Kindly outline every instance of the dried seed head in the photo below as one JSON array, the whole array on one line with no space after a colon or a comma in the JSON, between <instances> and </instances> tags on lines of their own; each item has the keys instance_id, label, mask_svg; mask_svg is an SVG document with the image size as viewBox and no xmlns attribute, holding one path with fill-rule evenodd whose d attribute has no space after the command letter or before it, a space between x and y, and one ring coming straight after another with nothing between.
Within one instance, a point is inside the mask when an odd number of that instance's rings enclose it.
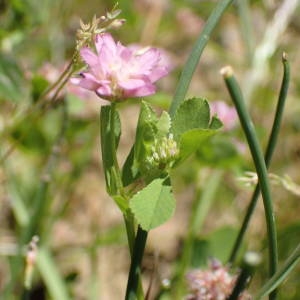
<instances>
[{"instance_id":1,"label":"dried seed head","mask_svg":"<svg viewBox=\"0 0 300 300\"><path fill-rule=\"evenodd\" d=\"M106 15L103 15L97 18L96 14L93 16L92 21L85 24L81 19L80 22L80 27L77 31L76 49L77 57L80 49L85 46L91 47L93 45L94 41L96 35L104 32L110 29L114 29L118 28L124 24L125 19L117 19L117 16L121 13L121 9L117 9L117 3L111 11L106 13Z\"/></svg>"}]
</instances>

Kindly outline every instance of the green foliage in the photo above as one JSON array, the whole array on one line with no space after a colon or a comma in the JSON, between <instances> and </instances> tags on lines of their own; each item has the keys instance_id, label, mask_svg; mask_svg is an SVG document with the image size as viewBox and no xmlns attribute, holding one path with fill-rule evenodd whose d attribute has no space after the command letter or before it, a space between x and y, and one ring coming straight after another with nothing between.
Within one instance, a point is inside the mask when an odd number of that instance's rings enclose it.
<instances>
[{"instance_id":1,"label":"green foliage","mask_svg":"<svg viewBox=\"0 0 300 300\"><path fill-rule=\"evenodd\" d=\"M133 167L134 161L134 146L133 146L130 151L124 164L122 170L122 180L123 184L125 187L129 185L135 180L138 178L139 174L137 169Z\"/></svg>"},{"instance_id":2,"label":"green foliage","mask_svg":"<svg viewBox=\"0 0 300 300\"><path fill-rule=\"evenodd\" d=\"M21 102L25 97L25 80L23 76L22 72L19 66L16 61L9 57L0 54L0 101L4 99L9 101L16 102Z\"/></svg>"},{"instance_id":3,"label":"green foliage","mask_svg":"<svg viewBox=\"0 0 300 300\"><path fill-rule=\"evenodd\" d=\"M148 170L144 168L147 159L151 152L151 148L154 143L155 138L157 135L157 127L158 119L154 111L146 102L142 102L141 109L138 121L136 132L136 137L134 147L134 164L133 168L137 169L144 174Z\"/></svg>"},{"instance_id":4,"label":"green foliage","mask_svg":"<svg viewBox=\"0 0 300 300\"><path fill-rule=\"evenodd\" d=\"M115 170L114 158L115 154L119 141L121 133L121 128L119 116L116 112L115 116L115 120L114 122L116 125L112 133L111 123L112 125L111 118L111 106L102 106L100 115L101 125L100 123L101 129L101 139L102 159L106 182L106 186L107 190L110 195L117 195L117 188L116 184L117 180L117 170ZM111 139L113 135L114 141L113 145Z\"/></svg>"},{"instance_id":5,"label":"green foliage","mask_svg":"<svg viewBox=\"0 0 300 300\"><path fill-rule=\"evenodd\" d=\"M147 172L145 165L147 158L151 152L151 148L154 142L155 137L157 133L157 127L158 119L153 109L146 102L142 102L137 126L136 133L135 142L124 164L122 171L122 176L123 184L126 186L132 183L136 179L144 173Z\"/></svg>"},{"instance_id":6,"label":"green foliage","mask_svg":"<svg viewBox=\"0 0 300 300\"><path fill-rule=\"evenodd\" d=\"M191 263L192 267L199 267L207 265L207 261L212 257L216 258L222 262L226 263L236 235L236 229L229 227L223 227L208 235L205 239L196 239L194 243L193 255Z\"/></svg>"},{"instance_id":7,"label":"green foliage","mask_svg":"<svg viewBox=\"0 0 300 300\"><path fill-rule=\"evenodd\" d=\"M168 135L171 125L171 120L169 114L165 111L163 111L157 123L157 129L158 133L157 134L157 138L162 138Z\"/></svg>"},{"instance_id":8,"label":"green foliage","mask_svg":"<svg viewBox=\"0 0 300 300\"><path fill-rule=\"evenodd\" d=\"M32 83L32 91L31 91L33 102L35 102L40 98L42 94L46 89L49 85L49 82L42 76L37 75L33 77L32 80L31 85Z\"/></svg>"},{"instance_id":9,"label":"green foliage","mask_svg":"<svg viewBox=\"0 0 300 300\"><path fill-rule=\"evenodd\" d=\"M29 123L26 119L25 122L21 122L12 132L12 137L14 140L19 141L19 146L25 147L24 148L24 149L32 151L40 152L44 152L49 150L49 145L47 141L48 136L44 135L41 129L41 127L37 126L40 122L33 122Z\"/></svg>"},{"instance_id":10,"label":"green foliage","mask_svg":"<svg viewBox=\"0 0 300 300\"><path fill-rule=\"evenodd\" d=\"M71 299L66 288L66 286L56 265L55 264L51 255L47 249L39 249L39 254L37 258L37 264L39 271L41 274L45 283L47 286L50 294L53 299L67 300Z\"/></svg>"},{"instance_id":11,"label":"green foliage","mask_svg":"<svg viewBox=\"0 0 300 300\"><path fill-rule=\"evenodd\" d=\"M205 99L197 98L193 98L185 101L181 104L177 110L172 122L172 128L171 130L174 135L175 140L179 140L182 134L190 130L195 129L207 129L209 126L210 116L210 112L208 103Z\"/></svg>"},{"instance_id":12,"label":"green foliage","mask_svg":"<svg viewBox=\"0 0 300 300\"><path fill-rule=\"evenodd\" d=\"M154 177L166 176L165 166L153 166L152 160L155 150L155 145L160 145L166 141L163 140L173 135L179 149L178 157L174 157L174 161L182 161L195 152L205 146L211 136L213 136L222 125L222 123L215 115L211 120L209 106L206 100L199 98L192 98L182 103L178 109L172 122L168 113L164 111L159 118L149 104L142 102L136 133L135 143L133 148L129 154L123 168L123 182L125 186L131 183L140 176L144 177L147 181L151 181Z\"/></svg>"},{"instance_id":13,"label":"green foliage","mask_svg":"<svg viewBox=\"0 0 300 300\"><path fill-rule=\"evenodd\" d=\"M210 111L208 103L205 99L197 98L192 98L182 103L178 109L174 117L172 124L171 131L174 135L175 140L178 141L180 150L180 159L184 159L188 156L196 151L204 145L208 141L209 137L213 136L216 132L222 125L221 121L217 117L213 117L211 121L210 116Z\"/></svg>"},{"instance_id":14,"label":"green foliage","mask_svg":"<svg viewBox=\"0 0 300 300\"><path fill-rule=\"evenodd\" d=\"M223 125L223 124L219 118L215 116L214 115L211 119L211 121L209 127L211 129L220 129Z\"/></svg>"},{"instance_id":15,"label":"green foliage","mask_svg":"<svg viewBox=\"0 0 300 300\"><path fill-rule=\"evenodd\" d=\"M70 264L80 277L89 267L92 274L84 279L88 287L99 284L99 279L93 270L98 268L97 255L101 247L112 244L120 249L127 242L124 230L111 205L101 207L101 223L92 206L107 200L99 166L99 128L94 101L83 101L68 89L64 100L67 104L67 128L60 146L56 147L56 138L61 126L60 105L39 108L33 105L48 85L48 79L37 74L44 63L55 65L59 70L72 56L78 16L87 22L113 6L113 1L92 2L68 1L0 0L0 46L1 164L0 177L3 202L1 208L1 225L4 235L0 268L4 283L0 288L0 299L21 299L24 256L17 258L18 264L13 264L15 249L21 242L22 232L32 218L31 212L38 198L47 206L37 212L40 220L34 230L42 234L33 289L41 284L47 299L66 299L79 297L75 291L82 290L81 281L69 282L63 279L68 276ZM205 200L199 199L200 225L195 221L195 234L191 237L192 259L187 259L188 267L206 267L208 258L213 256L226 262L236 230L223 226L218 219L219 214L227 215L236 210L241 221L248 199L238 199L247 202L240 205L231 200L242 193L228 172L234 169L238 174L251 168L249 153L239 153L234 143L241 140L241 131L237 128L228 132L217 131L222 125L219 119L210 115L207 100L194 98L184 101L193 74L202 52L209 40L204 59L194 76L193 92L202 90L212 99L225 99L226 95L216 79L218 70L224 62L238 68L240 81L254 90L248 103L256 128L261 123L264 129L258 137L266 141L274 110L274 88L278 86L280 73L278 52L266 62L271 66L272 78L266 76L255 86L243 75L252 71L249 62L253 61L255 45L247 52L246 39L254 40L251 30L245 40L232 40L230 33L235 27L241 36L246 19L235 9L242 5L248 5L248 26L253 24L253 7L262 20L257 27L258 32L264 32L262 25L272 21L272 14L281 5L271 8L260 1L242 1L226 15L226 21L211 34L221 16L220 4L231 1L211 1L177 0L167 7L141 1L132 2L124 0L119 3L127 25L113 31L113 35L123 43L139 42L167 49L178 66L183 65L196 33L188 30L191 24L204 23L217 3L219 10L199 31L200 36L182 73L180 88L175 86L182 69L176 68L156 93L147 99L151 105L142 102L137 136L122 170L122 181L125 193L135 194L132 199L116 194L118 170L114 164L114 154L118 146L121 130L119 118L116 113L113 144L111 138L110 107L103 108L104 117L100 132L104 137L104 165L107 189L127 220L133 212L137 222L149 230L165 222L172 216L175 206L170 184L164 181L170 170L176 197L180 194L180 219L190 223L196 206L189 206L191 194L201 185L204 196L213 190L209 182L216 168L227 170L221 180L220 202L211 197L211 210L207 211ZM298 198L282 192L274 194L278 233L280 265L286 269L266 283L266 267L255 279L252 290L256 293L265 283L264 294L288 276L278 294L278 299L300 299L298 257L287 266L284 262L297 244L300 228L297 220ZM295 101L300 93L299 82L294 77L288 114L279 137L284 139L276 148L275 162L271 169L288 170L292 177L297 175L298 159L299 107ZM180 151L172 165L153 165L147 160L153 156L153 148L173 134ZM296 70L299 64L296 42L297 30L286 32L285 44ZM172 269L185 258L176 256L187 243L187 239L183 237L182 246L167 254L167 267ZM254 246L265 251L265 239L254 234L256 239ZM300 25L295 12L288 20L296 29ZM75 232L81 229L72 241L65 226ZM177 299L172 296L165 296L164 291L156 299ZM104 276L111 276L114 268L105 268ZM132 242L137 224L132 221ZM128 110L128 103L121 103L119 108ZM93 295L95 299L103 298L100 284L99 296ZM246 244L252 249L252 234ZM78 261L83 257L85 262L78 269ZM39 192L43 185L50 186L43 193ZM114 286L125 285L116 278ZM48 161L52 165L50 173L46 168ZM215 228L217 223L219 229L210 233L209 228ZM156 113L170 108L171 113ZM273 48L281 47L281 38ZM174 89L176 101L171 103ZM201 230L205 221L205 236ZM126 154L119 148L121 158ZM239 57L233 56L235 52L242 53ZM183 271L180 278L186 283ZM124 130L132 125L124 123ZM63 261L65 256L69 257L67 264ZM156 8L159 13L152 18ZM51 162L54 153L56 163ZM146 186L139 192L135 192L142 186ZM122 267L118 272L126 272Z\"/></svg>"},{"instance_id":16,"label":"green foliage","mask_svg":"<svg viewBox=\"0 0 300 300\"><path fill-rule=\"evenodd\" d=\"M150 161L153 154L154 146L161 140L167 137L169 132L171 121L167 112L163 112L160 117L158 117L152 107L147 102L142 102L136 132L135 142L123 166L122 175L123 184L127 186L139 177L142 176L147 182L151 181L155 177L160 177L161 175L165 175L164 169L157 169Z\"/></svg>"},{"instance_id":17,"label":"green foliage","mask_svg":"<svg viewBox=\"0 0 300 300\"><path fill-rule=\"evenodd\" d=\"M11 138L17 147L35 154L44 155L49 152L53 142L54 142L56 135L60 125L59 115L54 111L50 112L46 116L42 117L39 112L33 113L28 117L26 116L18 121L15 122L13 127L10 129L11 133Z\"/></svg>"},{"instance_id":18,"label":"green foliage","mask_svg":"<svg viewBox=\"0 0 300 300\"><path fill-rule=\"evenodd\" d=\"M183 159L192 154L198 149L202 147L202 145L206 143L209 137L210 137L215 134L215 130L203 129L192 129L194 130L190 130L182 135L180 141L180 157Z\"/></svg>"},{"instance_id":19,"label":"green foliage","mask_svg":"<svg viewBox=\"0 0 300 300\"><path fill-rule=\"evenodd\" d=\"M196 155L197 159L204 165L208 165L216 167L227 168L234 168L242 164L242 160L240 155L235 144L230 140L228 136L222 135L221 134L215 136L208 140L197 150Z\"/></svg>"},{"instance_id":20,"label":"green foliage","mask_svg":"<svg viewBox=\"0 0 300 300\"><path fill-rule=\"evenodd\" d=\"M157 227L164 223L173 215L175 208L175 200L172 193L171 188L165 179L154 179L150 184L133 196L130 202L130 208L134 214L135 217L140 225L144 230L148 231Z\"/></svg>"}]
</instances>

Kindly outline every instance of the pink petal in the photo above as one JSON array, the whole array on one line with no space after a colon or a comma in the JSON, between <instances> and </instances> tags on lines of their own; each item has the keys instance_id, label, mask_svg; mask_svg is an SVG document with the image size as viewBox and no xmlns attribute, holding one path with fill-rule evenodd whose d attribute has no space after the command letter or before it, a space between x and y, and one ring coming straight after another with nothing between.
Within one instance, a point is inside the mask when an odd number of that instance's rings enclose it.
<instances>
[{"instance_id":1,"label":"pink petal","mask_svg":"<svg viewBox=\"0 0 300 300\"><path fill-rule=\"evenodd\" d=\"M93 66L99 64L98 56L88 48L86 47L85 47L80 50L80 54L82 58L88 65Z\"/></svg>"},{"instance_id":2,"label":"pink petal","mask_svg":"<svg viewBox=\"0 0 300 300\"><path fill-rule=\"evenodd\" d=\"M82 58L89 67L88 70L81 74L82 78L76 78L72 80L74 84L95 92L101 97L111 101L131 97L138 97L150 95L156 92L153 83L168 73L168 70L162 61L160 51L154 48L145 48L138 50L134 50L129 47L124 47L119 41L117 44L109 33L103 33L96 36L95 41L96 53L94 53L88 48L83 48L80 52Z\"/></svg>"},{"instance_id":3,"label":"pink petal","mask_svg":"<svg viewBox=\"0 0 300 300\"><path fill-rule=\"evenodd\" d=\"M79 85L81 80L82 80L82 78L74 77L70 79L70 82L75 85Z\"/></svg>"},{"instance_id":4,"label":"pink petal","mask_svg":"<svg viewBox=\"0 0 300 300\"><path fill-rule=\"evenodd\" d=\"M118 49L118 54L120 57L124 62L129 62L131 58L132 60L133 55L132 51L129 49L120 44L117 45Z\"/></svg>"},{"instance_id":5,"label":"pink petal","mask_svg":"<svg viewBox=\"0 0 300 300\"><path fill-rule=\"evenodd\" d=\"M96 77L105 78L107 73L106 68L103 68L103 63L102 65L99 61L99 57L88 48L86 47L81 49L80 54L82 58L90 67L91 73Z\"/></svg>"},{"instance_id":6,"label":"pink petal","mask_svg":"<svg viewBox=\"0 0 300 300\"><path fill-rule=\"evenodd\" d=\"M109 85L104 85L100 86L96 91L96 94L101 97L105 99L105 98L110 97L114 96L113 95L111 88Z\"/></svg>"},{"instance_id":7,"label":"pink petal","mask_svg":"<svg viewBox=\"0 0 300 300\"><path fill-rule=\"evenodd\" d=\"M96 36L96 42L95 40L96 49L99 55L101 51L104 44L108 49L109 49L112 54L115 54L117 49L117 46L114 40L110 34L108 33L103 33Z\"/></svg>"},{"instance_id":8,"label":"pink petal","mask_svg":"<svg viewBox=\"0 0 300 300\"><path fill-rule=\"evenodd\" d=\"M161 78L169 73L169 71L164 67L157 67L153 69L149 76L149 79L152 81L150 82L154 82Z\"/></svg>"},{"instance_id":9,"label":"pink petal","mask_svg":"<svg viewBox=\"0 0 300 300\"><path fill-rule=\"evenodd\" d=\"M88 73L82 73L80 74L82 78L73 78L71 79L71 83L82 87L89 90L96 90L99 85L99 82L92 74Z\"/></svg>"},{"instance_id":10,"label":"pink petal","mask_svg":"<svg viewBox=\"0 0 300 300\"><path fill-rule=\"evenodd\" d=\"M99 54L99 52L100 52L104 42L103 41L102 36L103 35L100 34L96 35L95 40L95 45L97 53Z\"/></svg>"},{"instance_id":11,"label":"pink petal","mask_svg":"<svg viewBox=\"0 0 300 300\"><path fill-rule=\"evenodd\" d=\"M106 69L111 65L115 64L116 62L117 57L116 57L109 47L106 47L108 46L104 44L99 53L99 59L100 63L104 69Z\"/></svg>"},{"instance_id":12,"label":"pink petal","mask_svg":"<svg viewBox=\"0 0 300 300\"><path fill-rule=\"evenodd\" d=\"M122 88L126 90L131 90L143 87L145 85L145 81L141 79L126 79L128 80L123 80L118 82L118 85Z\"/></svg>"},{"instance_id":13,"label":"pink petal","mask_svg":"<svg viewBox=\"0 0 300 300\"><path fill-rule=\"evenodd\" d=\"M140 88L138 88L134 90L127 90L124 92L124 96L127 97L141 97L150 95L154 94L156 90L154 85L150 84L146 84L148 85L145 85Z\"/></svg>"},{"instance_id":14,"label":"pink petal","mask_svg":"<svg viewBox=\"0 0 300 300\"><path fill-rule=\"evenodd\" d=\"M147 51L138 57L140 62L143 66L144 69L146 69L150 70L155 66L157 65L160 59L160 54L157 48L149 48Z\"/></svg>"},{"instance_id":15,"label":"pink petal","mask_svg":"<svg viewBox=\"0 0 300 300\"><path fill-rule=\"evenodd\" d=\"M111 66L115 64L116 58L117 46L111 35L107 33L103 33L96 36L96 41L95 43L98 55L98 59L99 63L98 67L100 70L100 76L106 77L111 75ZM97 71L92 70L96 73L97 75Z\"/></svg>"}]
</instances>

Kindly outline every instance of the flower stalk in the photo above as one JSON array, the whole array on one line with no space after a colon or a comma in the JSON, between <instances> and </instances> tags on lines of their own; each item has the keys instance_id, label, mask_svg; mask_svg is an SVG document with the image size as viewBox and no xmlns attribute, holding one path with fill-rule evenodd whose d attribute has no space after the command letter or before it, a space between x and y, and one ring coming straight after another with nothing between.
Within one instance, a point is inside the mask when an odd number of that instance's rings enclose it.
<instances>
[{"instance_id":1,"label":"flower stalk","mask_svg":"<svg viewBox=\"0 0 300 300\"><path fill-rule=\"evenodd\" d=\"M101 140L102 158L107 190L108 194L118 203L115 199L121 199L122 203L125 202L124 206L128 205L127 203L128 195L125 195L121 174L117 158L117 143L118 137L120 133L118 128L121 125L116 123L119 122L119 118L116 107L118 103L113 102L108 106L102 106L100 115L101 133ZM133 249L134 239L134 219L130 212L125 209L120 208L122 209L126 230L130 252L131 254Z\"/></svg>"},{"instance_id":2,"label":"flower stalk","mask_svg":"<svg viewBox=\"0 0 300 300\"><path fill-rule=\"evenodd\" d=\"M139 299L138 296L138 290L140 275L140 267L145 249L148 232L144 230L139 226L138 227L134 247L129 274L128 279L125 300L134 300Z\"/></svg>"}]
</instances>

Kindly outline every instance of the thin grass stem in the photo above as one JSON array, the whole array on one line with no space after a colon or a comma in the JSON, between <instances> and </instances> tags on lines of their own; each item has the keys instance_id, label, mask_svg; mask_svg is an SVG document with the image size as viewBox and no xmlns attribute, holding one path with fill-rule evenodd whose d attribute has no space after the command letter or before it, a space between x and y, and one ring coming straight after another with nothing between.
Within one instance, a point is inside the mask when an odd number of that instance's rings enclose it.
<instances>
[{"instance_id":1,"label":"thin grass stem","mask_svg":"<svg viewBox=\"0 0 300 300\"><path fill-rule=\"evenodd\" d=\"M247 252L244 257L243 262L241 267L241 271L237 279L234 287L230 295L227 300L237 300L239 299L241 294L246 288L248 286L251 279L256 269L261 262L261 255L257 253L253 252Z\"/></svg>"},{"instance_id":2,"label":"thin grass stem","mask_svg":"<svg viewBox=\"0 0 300 300\"><path fill-rule=\"evenodd\" d=\"M267 229L267 233L269 249L269 276L271 277L276 272L278 263L277 234L274 214L270 187L267 170L263 154L256 134L255 129L245 104L241 90L233 74L233 71L231 67L224 67L221 71L230 95L234 103L244 132L246 136L255 166L259 184L261 189L263 199ZM270 299L276 299L276 291L270 295Z\"/></svg>"},{"instance_id":3,"label":"thin grass stem","mask_svg":"<svg viewBox=\"0 0 300 300\"><path fill-rule=\"evenodd\" d=\"M175 93L174 97L169 110L170 116L173 117L177 109L184 100L190 83L195 70L197 66L202 53L209 40L211 34L214 29L217 25L226 9L234 0L220 0L209 17L198 39L195 44L193 49L182 71Z\"/></svg>"},{"instance_id":4,"label":"thin grass stem","mask_svg":"<svg viewBox=\"0 0 300 300\"><path fill-rule=\"evenodd\" d=\"M287 58L287 56L284 52L282 57L283 67L283 77L276 110L274 119L270 135L265 154L265 160L267 168L268 168L272 158L275 148L279 132L283 114L284 106L286 101L289 84L290 78L290 67ZM257 184L246 212L243 222L236 239L232 250L229 259L229 263L234 263L236 259L239 250L242 244L242 241L257 203L260 192L260 188L258 184Z\"/></svg>"},{"instance_id":5,"label":"thin grass stem","mask_svg":"<svg viewBox=\"0 0 300 300\"><path fill-rule=\"evenodd\" d=\"M69 78L71 76L73 69L73 67L74 63L73 58L69 64L68 64L66 68L61 74L57 80L51 85L47 88L38 100L37 102L39 102L47 97L51 91L53 91L57 86L61 85L61 83L65 78Z\"/></svg>"},{"instance_id":6,"label":"thin grass stem","mask_svg":"<svg viewBox=\"0 0 300 300\"><path fill-rule=\"evenodd\" d=\"M292 270L293 270L300 260L300 243L296 248L290 256L282 266L266 284L260 289L256 295L255 294L254 300L259 300L261 299L276 289L286 278Z\"/></svg>"}]
</instances>

